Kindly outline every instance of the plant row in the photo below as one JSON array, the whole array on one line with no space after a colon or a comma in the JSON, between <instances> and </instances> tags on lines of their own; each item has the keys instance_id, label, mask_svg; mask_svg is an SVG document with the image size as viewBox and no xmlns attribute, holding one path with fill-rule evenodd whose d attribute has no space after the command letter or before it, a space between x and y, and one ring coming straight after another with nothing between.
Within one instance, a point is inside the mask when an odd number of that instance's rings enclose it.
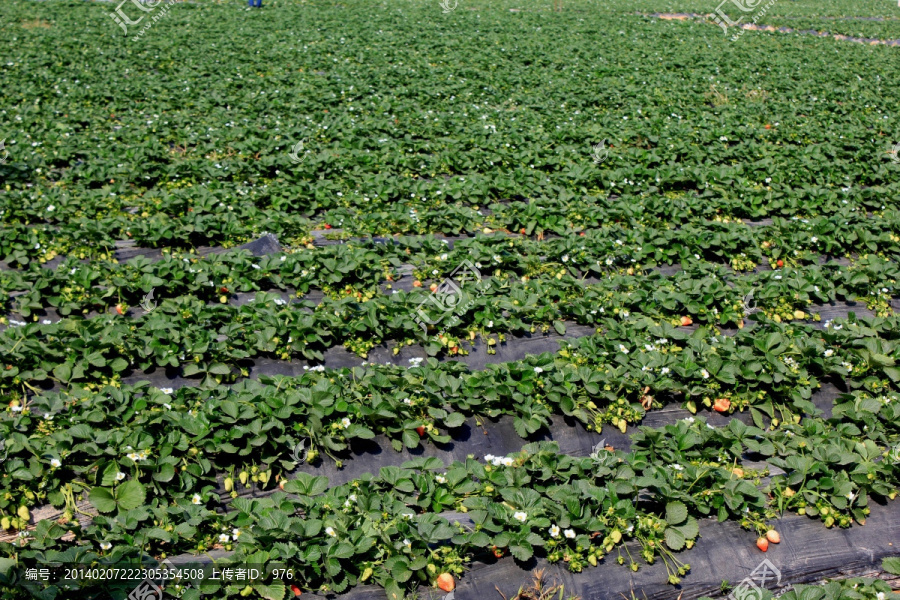
<instances>
[{"instance_id":1,"label":"plant row","mask_svg":"<svg viewBox=\"0 0 900 600\"><path fill-rule=\"evenodd\" d=\"M691 418L657 429L641 428L628 454L608 448L583 458L560 455L555 442L526 445L520 453L506 457L485 456L445 465L437 458L417 459L333 488L326 478L299 473L268 498L235 499L228 513L213 512L215 499L204 493L173 501L148 493L144 486L132 479L89 491L91 502L100 513L86 528L74 521L46 522L5 548L24 566L73 561L85 565L122 564L148 554L158 559L185 551L228 550L235 564L279 563L293 569L292 588L296 591L341 592L365 582L384 586L389 598L402 599L405 592L447 576L460 576L471 559L510 554L522 562L537 554L577 572L602 560L614 560L637 571L641 562L664 561L670 584L677 584L691 569L673 553L692 547L699 533L698 519L734 520L760 537L780 541L768 523L786 510L820 519L826 527L866 523L870 499L894 498L900 485L900 452L898 430L900 411L895 403L867 412L869 433L884 437L886 443L863 440L858 415L846 411L840 419L811 418L783 423L765 430L733 419L727 427L715 428L701 418ZM281 599L288 593L284 582L243 585L209 582L189 587L186 597L250 595ZM761 485L765 473L743 465L747 457L758 457L786 471ZM50 586L36 597L50 597L66 586ZM75 534L73 542L60 541L68 533Z\"/></svg>"},{"instance_id":2,"label":"plant row","mask_svg":"<svg viewBox=\"0 0 900 600\"><path fill-rule=\"evenodd\" d=\"M458 363L429 362L407 368L373 366L329 371L316 367L300 378L264 378L261 383L250 380L235 385L161 390L147 385L76 385L57 393L42 393L23 401L10 394L0 424L6 458L0 488L0 515L15 520L17 506L32 507L48 502L73 512L74 493L118 483L124 477L142 484L159 497L187 498L196 493L208 494L222 477L253 473L254 481L270 488L301 460L294 452L301 444L310 463L328 455L340 462L352 442L384 435L397 451L429 442L445 444L469 416L494 418L509 414L522 438L546 429L553 414L568 416L599 432L608 423L625 431L628 424L640 423L645 413L675 401L695 412L706 408L725 413L748 410L759 428L768 419L791 423L817 411L810 399L820 382L828 378L852 378L854 388L879 399L856 412L876 412L882 404L889 409L900 373L894 363L899 357L895 318L838 323L824 330L769 322L727 338L705 328L690 333L640 317L625 323L609 322L603 335L585 338L553 355L493 366L481 371L470 371ZM882 441L872 428L866 439Z\"/></svg>"},{"instance_id":3,"label":"plant row","mask_svg":"<svg viewBox=\"0 0 900 600\"><path fill-rule=\"evenodd\" d=\"M0 271L0 291L8 305L12 292L27 292L15 302L15 308L24 315L51 305L63 314L109 307L109 302L135 304L154 287L173 297L190 293L207 300L226 294L278 288L293 289L303 293L316 288L331 291L347 289L368 291L383 281L394 279L401 261L416 267L421 278L436 279L468 260L488 274L498 270L529 276L551 273L550 265L558 265L573 274L595 274L616 263L643 266L701 261L724 262L736 270L749 270L764 263L797 265L818 263L821 255L878 254L892 259L900 256L900 221L892 210L876 218L850 212L808 219L778 220L771 225L750 228L738 223L687 224L674 230L640 226L615 225L590 230L584 235L538 241L500 236L483 236L458 241L451 251L442 242L429 238L397 238L388 243L363 242L297 250L282 256L256 259L238 251L201 258L190 255L166 255L158 263L140 257L122 265L110 260L87 263L70 258L52 271L33 265L26 270Z\"/></svg>"},{"instance_id":4,"label":"plant row","mask_svg":"<svg viewBox=\"0 0 900 600\"><path fill-rule=\"evenodd\" d=\"M253 300L240 306L210 304L189 295L163 301L156 309L133 319L107 313L88 319L67 318L57 322L14 323L0 334L0 346L5 360L0 371L0 389L12 394L43 382L113 381L129 373L157 368L178 368L183 376L204 376L208 383L247 375L250 358L323 360L325 351L341 345L363 357L376 345L392 340L396 354L405 345L422 344L428 354L452 356L467 353L466 346L481 338L490 350L508 335L551 330L565 332L565 320L598 327L625 327L640 314L671 324L743 325L753 311L777 321L819 319L809 312L810 305L838 298L862 299L883 316L892 313L889 304L898 277L896 263L865 257L848 268L836 265L811 266L732 276L722 266L697 265L668 278L658 273L611 275L587 286L561 268L554 279L492 278L466 283L453 294L416 289L364 298L362 293L324 298L318 305L305 301L287 303L278 295L258 292Z\"/></svg>"}]
</instances>

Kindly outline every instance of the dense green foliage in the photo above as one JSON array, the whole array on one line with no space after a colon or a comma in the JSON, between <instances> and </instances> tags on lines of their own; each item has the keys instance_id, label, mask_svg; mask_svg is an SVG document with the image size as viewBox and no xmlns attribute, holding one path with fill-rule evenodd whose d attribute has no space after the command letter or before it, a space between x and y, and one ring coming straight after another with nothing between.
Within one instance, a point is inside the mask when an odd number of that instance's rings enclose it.
<instances>
[{"instance_id":1,"label":"dense green foliage","mask_svg":"<svg viewBox=\"0 0 900 600\"><path fill-rule=\"evenodd\" d=\"M563 561L576 572L607 559L630 565L664 560L672 584L686 576L701 517L736 521L748 530L748 545L785 511L808 515L827 528L863 525L871 502L894 499L900 486L900 320L894 313L900 254L900 165L890 153L900 134L897 49L795 35L748 32L734 43L710 23L654 19L653 11L710 12L707 0L574 0L557 13L540 1L461 2L453 12L423 1L309 3L277 0L250 12L239 2L176 3L138 39L123 36L106 3L14 0L0 4L0 181L0 537L0 594L26 594L12 566L117 564L225 549L237 561L288 565L300 590L339 591L374 581L394 599L490 555ZM294 471L301 459L347 461L349 444L383 435L396 450L443 443L470 417L489 428L497 417L511 418L524 449L507 457L474 457L450 465L434 457L378 469L343 485ZM896 9L881 0L779 1L766 16L770 24L900 38ZM591 431L639 425L648 412L675 405L697 416L632 434L632 449L566 457L554 444L528 442L558 414ZM565 333L574 322L597 332L545 354L476 371L443 359L539 332ZM325 370L320 364L330 348L344 347L364 359L378 345L422 348L423 360ZM885 583L857 580L788 592L791 600L880 599ZM189 586L182 596L289 598L290 585ZM454 310L442 310L432 290L465 263L481 275L461 285ZM240 250L199 257L199 246L235 248L266 232L276 234L284 250L258 258ZM253 360L306 361L303 376L246 378ZM166 369L197 384L172 390L122 382ZM822 322L817 312L829 302L853 302L876 316ZM71 585L35 591L39 598L89 598L105 589ZM824 382L846 384L827 417L811 400ZM163 259L115 260L123 241L163 251ZM51 504L62 518L32 523L31 512ZM735 418L720 428L706 423L711 409ZM345 245L314 245L322 230ZM154 291L152 311L136 308ZM837 17L887 17L882 22Z\"/></svg>"}]
</instances>

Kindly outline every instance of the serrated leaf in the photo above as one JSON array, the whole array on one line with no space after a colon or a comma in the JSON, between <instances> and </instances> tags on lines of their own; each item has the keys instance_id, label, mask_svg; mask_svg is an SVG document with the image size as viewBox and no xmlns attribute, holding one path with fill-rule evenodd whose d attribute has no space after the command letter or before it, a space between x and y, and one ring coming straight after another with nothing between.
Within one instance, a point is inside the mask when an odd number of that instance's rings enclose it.
<instances>
[{"instance_id":1,"label":"serrated leaf","mask_svg":"<svg viewBox=\"0 0 900 600\"><path fill-rule=\"evenodd\" d=\"M146 495L144 486L136 480L129 480L120 485L116 489L116 504L123 510L130 510L138 507L145 503Z\"/></svg>"},{"instance_id":2,"label":"serrated leaf","mask_svg":"<svg viewBox=\"0 0 900 600\"><path fill-rule=\"evenodd\" d=\"M509 546L510 553L517 559L521 561L527 561L533 557L533 547L525 541Z\"/></svg>"},{"instance_id":3,"label":"serrated leaf","mask_svg":"<svg viewBox=\"0 0 900 600\"><path fill-rule=\"evenodd\" d=\"M688 515L687 507L682 502L674 501L676 502L671 502L666 505L666 520L669 525L678 525L684 522Z\"/></svg>"},{"instance_id":4,"label":"serrated leaf","mask_svg":"<svg viewBox=\"0 0 900 600\"><path fill-rule=\"evenodd\" d=\"M167 482L171 480L175 475L175 471L174 467L170 464L164 464L159 467L157 471L153 473L153 479L157 481L163 482Z\"/></svg>"},{"instance_id":5,"label":"serrated leaf","mask_svg":"<svg viewBox=\"0 0 900 600\"><path fill-rule=\"evenodd\" d=\"M695 539L699 534L699 525L697 520L689 516L685 523L676 527L684 536L687 539Z\"/></svg>"},{"instance_id":6,"label":"serrated leaf","mask_svg":"<svg viewBox=\"0 0 900 600\"><path fill-rule=\"evenodd\" d=\"M283 582L279 581L268 584L253 584L253 588L260 596L266 600L283 600L286 593L286 588Z\"/></svg>"},{"instance_id":7,"label":"serrated leaf","mask_svg":"<svg viewBox=\"0 0 900 600\"><path fill-rule=\"evenodd\" d=\"M665 530L665 541L668 547L674 551L679 551L685 546L685 537L682 532L674 528L670 527Z\"/></svg>"},{"instance_id":8,"label":"serrated leaf","mask_svg":"<svg viewBox=\"0 0 900 600\"><path fill-rule=\"evenodd\" d=\"M104 513L113 512L116 508L116 501L111 491L105 488L95 487L89 492L89 501L99 512Z\"/></svg>"},{"instance_id":9,"label":"serrated leaf","mask_svg":"<svg viewBox=\"0 0 900 600\"><path fill-rule=\"evenodd\" d=\"M882 569L887 572L894 575L900 575L900 557L888 557L883 560L882 565Z\"/></svg>"},{"instance_id":10,"label":"serrated leaf","mask_svg":"<svg viewBox=\"0 0 900 600\"><path fill-rule=\"evenodd\" d=\"M448 428L456 428L461 426L465 421L465 417L462 413L456 412L448 415L443 421L444 425Z\"/></svg>"}]
</instances>

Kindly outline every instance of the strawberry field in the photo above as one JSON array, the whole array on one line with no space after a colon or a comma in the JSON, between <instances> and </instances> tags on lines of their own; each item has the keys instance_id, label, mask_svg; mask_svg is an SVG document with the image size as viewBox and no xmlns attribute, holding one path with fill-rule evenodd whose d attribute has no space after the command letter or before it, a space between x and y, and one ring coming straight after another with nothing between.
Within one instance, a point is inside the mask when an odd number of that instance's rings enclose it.
<instances>
[{"instance_id":1,"label":"strawberry field","mask_svg":"<svg viewBox=\"0 0 900 600\"><path fill-rule=\"evenodd\" d=\"M619 599L893 600L900 568L900 87L900 7L878 0L784 0L719 4L705 0L564 0L560 10L541 0L266 1L258 10L238 1L116 2L6 0L0 11L0 598L23 599L262 598L605 600ZM717 5L732 18L793 31L753 31L715 23Z\"/></svg>"}]
</instances>

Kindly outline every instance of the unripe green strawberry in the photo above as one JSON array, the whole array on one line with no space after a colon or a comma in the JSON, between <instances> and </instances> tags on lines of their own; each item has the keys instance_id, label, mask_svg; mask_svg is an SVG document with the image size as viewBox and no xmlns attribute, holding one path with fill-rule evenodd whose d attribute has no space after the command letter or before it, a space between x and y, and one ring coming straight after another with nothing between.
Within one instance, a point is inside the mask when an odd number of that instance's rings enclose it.
<instances>
[{"instance_id":1,"label":"unripe green strawberry","mask_svg":"<svg viewBox=\"0 0 900 600\"><path fill-rule=\"evenodd\" d=\"M20 518L26 521L26 522L30 520L30 514L29 510L26 505L22 505L18 507L17 514Z\"/></svg>"},{"instance_id":2,"label":"unripe green strawberry","mask_svg":"<svg viewBox=\"0 0 900 600\"><path fill-rule=\"evenodd\" d=\"M9 529L11 526L11 522L9 517L3 516L5 517L0 518L0 529L5 530Z\"/></svg>"},{"instance_id":3,"label":"unripe green strawberry","mask_svg":"<svg viewBox=\"0 0 900 600\"><path fill-rule=\"evenodd\" d=\"M227 477L224 481L224 488L226 492L232 492L234 488L234 482L232 478L231 477Z\"/></svg>"},{"instance_id":4,"label":"unripe green strawberry","mask_svg":"<svg viewBox=\"0 0 900 600\"><path fill-rule=\"evenodd\" d=\"M239 475L239 481L240 481L242 485L246 485L249 476L248 472L244 471L242 471Z\"/></svg>"}]
</instances>

